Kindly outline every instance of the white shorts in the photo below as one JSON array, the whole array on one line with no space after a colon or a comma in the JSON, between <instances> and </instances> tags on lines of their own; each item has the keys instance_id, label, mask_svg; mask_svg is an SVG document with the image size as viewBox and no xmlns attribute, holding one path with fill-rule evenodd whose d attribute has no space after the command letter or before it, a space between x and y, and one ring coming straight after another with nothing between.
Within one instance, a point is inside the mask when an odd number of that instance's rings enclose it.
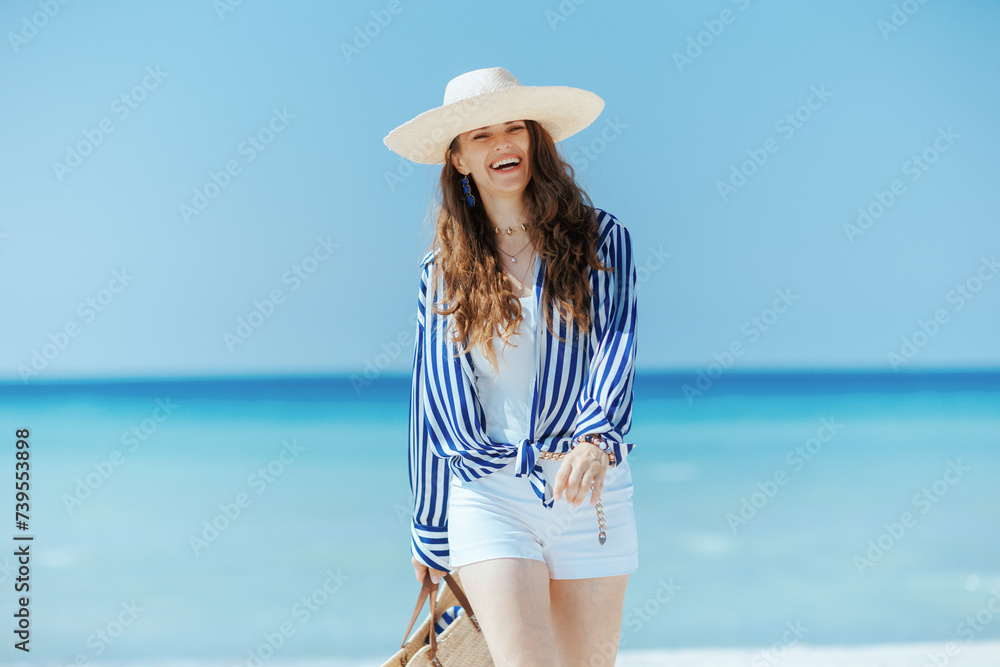
<instances>
[{"instance_id":1,"label":"white shorts","mask_svg":"<svg viewBox=\"0 0 1000 667\"><path fill-rule=\"evenodd\" d=\"M455 569L479 561L500 558L527 558L547 563L550 579L576 579L631 574L638 568L637 532L632 503L633 488L628 460L608 469L601 497L606 525L606 543L599 544L597 514L588 494L582 504L575 508L563 498L557 499L551 509L544 507L532 489L528 479L515 477L515 464L513 459L506 467L469 483L453 474L451 481L448 515L448 529L451 567ZM549 495L562 461L541 459Z\"/></svg>"}]
</instances>

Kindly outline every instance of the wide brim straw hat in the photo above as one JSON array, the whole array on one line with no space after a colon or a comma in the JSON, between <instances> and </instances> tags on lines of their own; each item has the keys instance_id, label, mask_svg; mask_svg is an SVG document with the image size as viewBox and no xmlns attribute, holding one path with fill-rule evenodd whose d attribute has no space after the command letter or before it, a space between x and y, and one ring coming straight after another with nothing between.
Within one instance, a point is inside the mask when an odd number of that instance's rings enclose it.
<instances>
[{"instance_id":1,"label":"wide brim straw hat","mask_svg":"<svg viewBox=\"0 0 1000 667\"><path fill-rule=\"evenodd\" d=\"M524 86L506 69L497 67L470 71L451 80L447 85L442 106L424 112L390 132L383 140L388 148L407 159L424 164L444 163L446 150L457 135L494 124L517 120L533 120L541 124L557 143L586 128L599 116L604 106L604 100L590 91L564 86Z\"/></svg>"}]
</instances>

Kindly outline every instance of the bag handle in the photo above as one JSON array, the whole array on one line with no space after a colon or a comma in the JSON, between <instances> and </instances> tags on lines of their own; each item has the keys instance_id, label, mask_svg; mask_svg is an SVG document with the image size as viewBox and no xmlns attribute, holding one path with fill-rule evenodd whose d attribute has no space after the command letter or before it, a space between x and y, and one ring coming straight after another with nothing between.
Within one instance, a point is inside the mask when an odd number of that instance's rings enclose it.
<instances>
[{"instance_id":1,"label":"bag handle","mask_svg":"<svg viewBox=\"0 0 1000 667\"><path fill-rule=\"evenodd\" d=\"M481 629L470 604L464 592L451 574L445 574L444 580L455 596L465 611L470 620L479 633ZM427 656L432 665L441 665L436 660L437 645L436 640L436 631L435 622L430 623L430 646ZM432 619L436 619L437 615L436 610L436 599L437 597L435 589L435 594L431 596L431 609ZM430 580L429 571L425 580L425 587Z\"/></svg>"},{"instance_id":2,"label":"bag handle","mask_svg":"<svg viewBox=\"0 0 1000 667\"><path fill-rule=\"evenodd\" d=\"M438 585L432 583L430 571L427 569L415 608L400 648L405 648L406 642L423 606L425 599L429 598L430 609L429 638L429 644L428 659L433 663L436 657L437 648L436 633ZM451 574L445 574L444 580L464 610L477 631L481 632L481 629L466 595Z\"/></svg>"},{"instance_id":3,"label":"bag handle","mask_svg":"<svg viewBox=\"0 0 1000 667\"><path fill-rule=\"evenodd\" d=\"M405 649L407 640L420 614L420 610L424 605L424 600L430 598L431 615L430 630L430 652L429 657L432 661L437 654L437 633L434 626L437 621L437 607L438 585L432 582L430 570L425 570L423 584L420 588L420 593L417 599L417 603L413 608L413 614L410 618L410 623L406 627L406 633L403 637L403 642L398 646ZM462 588L451 574L445 574L444 579L469 618L478 631L482 632L471 605Z\"/></svg>"},{"instance_id":4,"label":"bag handle","mask_svg":"<svg viewBox=\"0 0 1000 667\"><path fill-rule=\"evenodd\" d=\"M426 574L414 611L401 644L401 648L405 648L406 642L423 606L424 602L436 586L431 581L429 570ZM432 598L432 615L433 615L436 604ZM433 634L433 616L432 616L431 631Z\"/></svg>"},{"instance_id":5,"label":"bag handle","mask_svg":"<svg viewBox=\"0 0 1000 667\"><path fill-rule=\"evenodd\" d=\"M454 579L451 574L446 574L444 578L448 586L455 596L478 631L481 631L478 621L475 616L470 603L467 598L462 589Z\"/></svg>"},{"instance_id":6,"label":"bag handle","mask_svg":"<svg viewBox=\"0 0 1000 667\"><path fill-rule=\"evenodd\" d=\"M430 595L430 613L429 636L429 645L428 658L433 665L440 666L436 658L437 647L436 638L437 604L438 590L438 586L431 583L431 575L428 568L425 575L425 585L429 584L434 587Z\"/></svg>"}]
</instances>

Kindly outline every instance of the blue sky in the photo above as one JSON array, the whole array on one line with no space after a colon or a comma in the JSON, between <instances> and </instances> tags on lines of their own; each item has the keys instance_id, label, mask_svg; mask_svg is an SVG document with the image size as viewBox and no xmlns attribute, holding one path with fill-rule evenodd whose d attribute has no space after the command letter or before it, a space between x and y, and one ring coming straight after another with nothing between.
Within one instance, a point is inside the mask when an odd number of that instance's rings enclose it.
<instances>
[{"instance_id":1,"label":"blue sky","mask_svg":"<svg viewBox=\"0 0 1000 667\"><path fill-rule=\"evenodd\" d=\"M5 2L0 9L0 81L6 102L0 109L3 196L0 200L0 379L326 373L409 370L420 259L431 239L425 221L440 168L409 164L385 148L381 139L390 129L440 102L448 79L471 69L504 65L526 85L570 85L598 92L607 104L596 124L560 145L596 205L615 214L631 230L640 269L640 370L703 370L739 343L736 369L997 367L1000 363L1000 268L997 108L1000 104L1000 4L985 1L796 3L749 0L690 3L518 2L442 5L411 2L222 2L112 3ZM240 318L260 324L236 344Z\"/></svg>"}]
</instances>

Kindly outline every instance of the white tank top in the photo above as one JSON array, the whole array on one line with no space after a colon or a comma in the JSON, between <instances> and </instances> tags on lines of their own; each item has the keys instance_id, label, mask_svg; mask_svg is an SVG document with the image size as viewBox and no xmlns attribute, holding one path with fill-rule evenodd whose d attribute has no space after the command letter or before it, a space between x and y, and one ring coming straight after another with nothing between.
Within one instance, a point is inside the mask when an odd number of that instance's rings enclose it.
<instances>
[{"instance_id":1,"label":"white tank top","mask_svg":"<svg viewBox=\"0 0 1000 667\"><path fill-rule=\"evenodd\" d=\"M512 443L528 436L533 395L535 351L536 339L535 333L536 321L535 296L520 297L523 321L506 346L498 336L493 337L493 346L497 355L498 373L494 375L489 362L478 345L473 346L471 354L476 377L476 390L486 416L488 436L497 442Z\"/></svg>"}]
</instances>

